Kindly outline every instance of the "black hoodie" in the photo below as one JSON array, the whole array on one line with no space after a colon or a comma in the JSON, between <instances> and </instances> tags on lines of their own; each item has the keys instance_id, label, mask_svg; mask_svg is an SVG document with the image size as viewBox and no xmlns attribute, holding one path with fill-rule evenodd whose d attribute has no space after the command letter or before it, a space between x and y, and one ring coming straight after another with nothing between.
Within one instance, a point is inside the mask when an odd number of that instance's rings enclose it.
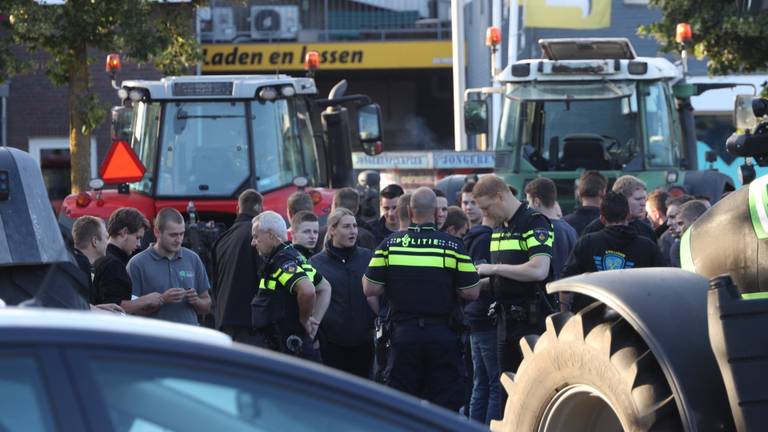
<instances>
[{"instance_id":1,"label":"black hoodie","mask_svg":"<svg viewBox=\"0 0 768 432\"><path fill-rule=\"evenodd\" d=\"M488 316L489 305L494 301L492 295L489 291L481 290L478 299L468 303L464 308L465 317L470 326L471 332L476 332L495 329L495 326ZM470 229L464 238L464 244L474 264L486 263L490 262L490 245L491 235L493 231L490 227L483 225L476 225Z\"/></svg>"},{"instance_id":2,"label":"black hoodie","mask_svg":"<svg viewBox=\"0 0 768 432\"><path fill-rule=\"evenodd\" d=\"M649 267L662 267L666 265L665 261L657 245L644 236L640 235L633 227L625 225L618 225L604 228L600 231L584 235L578 240L564 268L562 277L574 276L582 273L609 270Z\"/></svg>"}]
</instances>

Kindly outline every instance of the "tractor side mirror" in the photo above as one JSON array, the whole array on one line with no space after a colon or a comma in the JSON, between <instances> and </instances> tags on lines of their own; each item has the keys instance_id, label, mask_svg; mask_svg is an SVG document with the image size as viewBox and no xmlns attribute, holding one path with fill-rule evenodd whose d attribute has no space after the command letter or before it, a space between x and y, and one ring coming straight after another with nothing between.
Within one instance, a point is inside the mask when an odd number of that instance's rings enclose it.
<instances>
[{"instance_id":1,"label":"tractor side mirror","mask_svg":"<svg viewBox=\"0 0 768 432\"><path fill-rule=\"evenodd\" d=\"M111 133L112 141L125 141L130 142L131 130L133 114L133 108L126 106L115 106L111 108Z\"/></svg>"},{"instance_id":2,"label":"tractor side mirror","mask_svg":"<svg viewBox=\"0 0 768 432\"><path fill-rule=\"evenodd\" d=\"M181 135L186 128L187 122L189 115L183 108L179 108L176 116L173 122L174 135Z\"/></svg>"},{"instance_id":3,"label":"tractor side mirror","mask_svg":"<svg viewBox=\"0 0 768 432\"><path fill-rule=\"evenodd\" d=\"M380 106L377 104L369 104L358 108L358 129L360 142L365 153L372 156L380 154L382 151L381 123Z\"/></svg>"},{"instance_id":4,"label":"tractor side mirror","mask_svg":"<svg viewBox=\"0 0 768 432\"><path fill-rule=\"evenodd\" d=\"M475 135L488 133L488 109L486 100L468 100L464 102L464 117L466 133Z\"/></svg>"}]
</instances>

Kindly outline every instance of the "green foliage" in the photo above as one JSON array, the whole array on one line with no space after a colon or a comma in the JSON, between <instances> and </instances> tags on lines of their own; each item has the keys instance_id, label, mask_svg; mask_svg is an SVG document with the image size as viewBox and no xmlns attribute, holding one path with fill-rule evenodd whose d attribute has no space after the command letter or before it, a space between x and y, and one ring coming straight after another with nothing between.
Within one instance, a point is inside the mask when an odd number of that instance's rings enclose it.
<instances>
[{"instance_id":1,"label":"green foliage","mask_svg":"<svg viewBox=\"0 0 768 432\"><path fill-rule=\"evenodd\" d=\"M82 68L83 62L91 64L105 60L92 57L98 52L117 52L122 54L125 60L140 63L152 63L164 73L182 73L202 58L200 47L194 37L194 8L198 2L186 5L165 5L149 0L68 0L63 5L47 6L31 0L0 0L0 82L20 73L34 69L43 70L55 85L64 85L83 80L88 84L76 98L78 105L75 113L84 125L81 133L89 133L103 121L106 110L90 90L90 79L87 68ZM19 56L25 50L33 54L43 52L49 55L33 57L34 61Z\"/></svg>"},{"instance_id":2,"label":"green foliage","mask_svg":"<svg viewBox=\"0 0 768 432\"><path fill-rule=\"evenodd\" d=\"M668 52L679 51L679 45L675 40L675 24L686 22L692 26L693 38L689 45L692 53L698 58L708 57L707 67L710 74L721 75L732 73L748 73L768 70L768 12L747 14L739 11L735 0L650 0L650 5L660 9L663 15L661 21L645 26L640 26L639 33L652 36L660 43L663 51Z\"/></svg>"}]
</instances>

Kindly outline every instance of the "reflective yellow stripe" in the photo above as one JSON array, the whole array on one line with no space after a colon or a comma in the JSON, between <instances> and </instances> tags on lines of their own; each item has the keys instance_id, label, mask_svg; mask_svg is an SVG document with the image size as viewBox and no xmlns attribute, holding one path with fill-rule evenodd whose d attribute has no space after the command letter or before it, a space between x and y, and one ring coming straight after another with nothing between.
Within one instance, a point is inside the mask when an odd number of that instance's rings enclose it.
<instances>
[{"instance_id":1,"label":"reflective yellow stripe","mask_svg":"<svg viewBox=\"0 0 768 432\"><path fill-rule=\"evenodd\" d=\"M284 272L279 276L278 275L277 279L282 285L287 286L287 282L292 278L294 274L284 273Z\"/></svg>"},{"instance_id":2,"label":"reflective yellow stripe","mask_svg":"<svg viewBox=\"0 0 768 432\"><path fill-rule=\"evenodd\" d=\"M275 290L276 288L276 281L272 280L267 280L265 283L265 279L261 279L260 282L259 287L260 289L264 289Z\"/></svg>"},{"instance_id":3,"label":"reflective yellow stripe","mask_svg":"<svg viewBox=\"0 0 768 432\"><path fill-rule=\"evenodd\" d=\"M449 255L451 255L457 258L458 259L462 259L470 261L471 260L469 256L467 255L461 254L453 250L447 249L444 252Z\"/></svg>"},{"instance_id":4,"label":"reflective yellow stripe","mask_svg":"<svg viewBox=\"0 0 768 432\"><path fill-rule=\"evenodd\" d=\"M445 257L444 260L444 265L446 268L455 269L457 268L457 260L454 258L449 257Z\"/></svg>"},{"instance_id":5,"label":"reflective yellow stripe","mask_svg":"<svg viewBox=\"0 0 768 432\"><path fill-rule=\"evenodd\" d=\"M382 256L386 257L388 255L388 251L386 250L377 250L374 252L374 256Z\"/></svg>"},{"instance_id":6,"label":"reflective yellow stripe","mask_svg":"<svg viewBox=\"0 0 768 432\"><path fill-rule=\"evenodd\" d=\"M387 262L385 258L383 258L373 257L369 263L369 267L385 267L387 266Z\"/></svg>"},{"instance_id":7,"label":"reflective yellow stripe","mask_svg":"<svg viewBox=\"0 0 768 432\"><path fill-rule=\"evenodd\" d=\"M540 245L541 244L538 239L534 238L536 237L531 237L526 240L527 249L528 248L532 248ZM554 234L550 231L547 241L543 244L547 246L552 246L554 238Z\"/></svg>"},{"instance_id":8,"label":"reflective yellow stripe","mask_svg":"<svg viewBox=\"0 0 768 432\"><path fill-rule=\"evenodd\" d=\"M467 272L474 273L477 271L473 263L467 263L459 262L458 265L458 271L461 272Z\"/></svg>"},{"instance_id":9,"label":"reflective yellow stripe","mask_svg":"<svg viewBox=\"0 0 768 432\"><path fill-rule=\"evenodd\" d=\"M510 240L501 240L491 241L490 248L491 252L497 251L514 250L527 250L527 245L520 240L516 239L512 239Z\"/></svg>"},{"instance_id":10,"label":"reflective yellow stripe","mask_svg":"<svg viewBox=\"0 0 768 432\"><path fill-rule=\"evenodd\" d=\"M301 265L301 269L305 272L310 279L314 279L315 274L317 273L316 269L309 264L307 263L308 264L303 264Z\"/></svg>"},{"instance_id":11,"label":"reflective yellow stripe","mask_svg":"<svg viewBox=\"0 0 768 432\"><path fill-rule=\"evenodd\" d=\"M442 254L446 252L446 249L433 248L411 247L405 247L393 246L389 248L389 252L406 252L429 253L438 253Z\"/></svg>"},{"instance_id":12,"label":"reflective yellow stripe","mask_svg":"<svg viewBox=\"0 0 768 432\"><path fill-rule=\"evenodd\" d=\"M394 254L389 256L389 265L394 266L423 267L427 267L444 268L444 258L434 256L396 255Z\"/></svg>"}]
</instances>

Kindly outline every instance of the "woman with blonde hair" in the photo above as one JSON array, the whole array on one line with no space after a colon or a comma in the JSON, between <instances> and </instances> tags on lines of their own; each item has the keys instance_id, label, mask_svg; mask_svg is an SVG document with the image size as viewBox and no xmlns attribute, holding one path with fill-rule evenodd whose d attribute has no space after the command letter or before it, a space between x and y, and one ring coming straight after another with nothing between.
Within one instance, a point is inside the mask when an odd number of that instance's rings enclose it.
<instances>
[{"instance_id":1,"label":"woman with blonde hair","mask_svg":"<svg viewBox=\"0 0 768 432\"><path fill-rule=\"evenodd\" d=\"M331 303L321 323L319 333L320 348L324 364L365 378L370 377L374 357L373 332L375 316L362 290L362 277L366 271L372 255L372 251L357 246L357 225L354 214L350 210L343 208L337 208L329 216L327 222L327 231L324 250L311 258L310 262L330 283L332 287Z\"/></svg>"}]
</instances>

